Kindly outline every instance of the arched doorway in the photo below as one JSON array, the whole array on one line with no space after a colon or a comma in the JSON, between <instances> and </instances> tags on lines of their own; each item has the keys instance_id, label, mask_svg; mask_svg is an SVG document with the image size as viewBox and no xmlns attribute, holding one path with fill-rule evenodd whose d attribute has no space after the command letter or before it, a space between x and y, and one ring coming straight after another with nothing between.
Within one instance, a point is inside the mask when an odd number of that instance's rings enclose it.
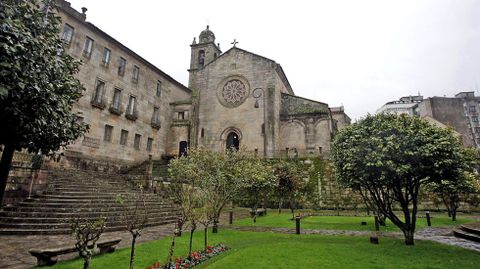
<instances>
[{"instance_id":1,"label":"arched doorway","mask_svg":"<svg viewBox=\"0 0 480 269\"><path fill-rule=\"evenodd\" d=\"M237 133L232 131L232 132L229 133L226 140L226 148L228 149L232 149L239 150L239 137Z\"/></svg>"},{"instance_id":2,"label":"arched doorway","mask_svg":"<svg viewBox=\"0 0 480 269\"><path fill-rule=\"evenodd\" d=\"M179 146L179 156L186 156L187 152L188 145L187 141L180 141Z\"/></svg>"}]
</instances>

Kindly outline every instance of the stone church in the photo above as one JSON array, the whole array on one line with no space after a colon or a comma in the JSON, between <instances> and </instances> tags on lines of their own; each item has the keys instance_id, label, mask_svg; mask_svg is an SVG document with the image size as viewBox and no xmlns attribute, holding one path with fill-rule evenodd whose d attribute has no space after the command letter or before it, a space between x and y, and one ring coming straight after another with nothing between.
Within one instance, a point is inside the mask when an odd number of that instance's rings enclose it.
<instances>
[{"instance_id":1,"label":"stone church","mask_svg":"<svg viewBox=\"0 0 480 269\"><path fill-rule=\"evenodd\" d=\"M324 103L296 96L280 64L272 60L240 48L235 45L224 53L220 49L219 44L215 43L215 36L208 26L190 46L191 54L188 88L88 21L85 8L80 12L73 9L67 1L57 0L59 14L63 23L60 33L69 53L83 62L78 77L87 90L74 108L80 120L90 125L90 131L63 152L65 165L81 168L93 164L120 164L130 165L142 162L150 156L154 159L183 155L189 147L204 147L218 151L233 147L248 151L258 156L274 157L319 155L329 152L332 138L337 130L350 123L350 119L344 112L343 107L333 108Z\"/></svg>"}]
</instances>

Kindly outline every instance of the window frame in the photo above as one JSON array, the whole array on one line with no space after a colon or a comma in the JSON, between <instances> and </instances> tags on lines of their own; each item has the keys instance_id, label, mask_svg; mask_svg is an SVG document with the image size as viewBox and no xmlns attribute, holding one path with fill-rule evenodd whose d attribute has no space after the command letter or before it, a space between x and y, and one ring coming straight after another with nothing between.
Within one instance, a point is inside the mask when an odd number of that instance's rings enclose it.
<instances>
[{"instance_id":1,"label":"window frame","mask_svg":"<svg viewBox=\"0 0 480 269\"><path fill-rule=\"evenodd\" d=\"M127 146L128 142L128 139L129 131L124 129L121 129L120 139L119 144L123 146Z\"/></svg>"},{"instance_id":2,"label":"window frame","mask_svg":"<svg viewBox=\"0 0 480 269\"><path fill-rule=\"evenodd\" d=\"M67 45L70 45L73 39L73 35L74 35L75 28L67 23L65 23L63 28L62 33L60 37L63 42ZM70 34L67 40L65 33L66 33L66 29L70 29L71 30Z\"/></svg>"},{"instance_id":3,"label":"window frame","mask_svg":"<svg viewBox=\"0 0 480 269\"><path fill-rule=\"evenodd\" d=\"M105 47L104 48L102 58L102 65L106 67L108 67L111 60L111 50L109 48ZM108 56L108 57L105 56L109 55Z\"/></svg>"},{"instance_id":4,"label":"window frame","mask_svg":"<svg viewBox=\"0 0 480 269\"><path fill-rule=\"evenodd\" d=\"M102 141L107 142L112 142L112 136L114 127L112 125L106 124L105 123L104 130L104 140Z\"/></svg>"},{"instance_id":5,"label":"window frame","mask_svg":"<svg viewBox=\"0 0 480 269\"><path fill-rule=\"evenodd\" d=\"M118 65L117 74L122 77L125 75L126 68L127 62L127 60L125 58L121 57L119 57L118 61Z\"/></svg>"},{"instance_id":6,"label":"window frame","mask_svg":"<svg viewBox=\"0 0 480 269\"><path fill-rule=\"evenodd\" d=\"M92 54L94 45L94 40L88 36L86 36L85 39L82 55L87 58L90 58Z\"/></svg>"}]
</instances>

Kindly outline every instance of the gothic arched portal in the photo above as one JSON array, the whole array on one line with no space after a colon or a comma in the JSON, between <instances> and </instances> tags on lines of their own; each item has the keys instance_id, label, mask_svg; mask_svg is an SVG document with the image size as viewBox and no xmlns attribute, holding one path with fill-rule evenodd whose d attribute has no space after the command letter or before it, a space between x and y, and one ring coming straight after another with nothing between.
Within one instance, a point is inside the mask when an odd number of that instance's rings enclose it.
<instances>
[{"instance_id":1,"label":"gothic arched portal","mask_svg":"<svg viewBox=\"0 0 480 269\"><path fill-rule=\"evenodd\" d=\"M239 150L239 143L240 143L238 134L237 133L232 131L228 134L226 142L226 148L228 149L232 149Z\"/></svg>"}]
</instances>

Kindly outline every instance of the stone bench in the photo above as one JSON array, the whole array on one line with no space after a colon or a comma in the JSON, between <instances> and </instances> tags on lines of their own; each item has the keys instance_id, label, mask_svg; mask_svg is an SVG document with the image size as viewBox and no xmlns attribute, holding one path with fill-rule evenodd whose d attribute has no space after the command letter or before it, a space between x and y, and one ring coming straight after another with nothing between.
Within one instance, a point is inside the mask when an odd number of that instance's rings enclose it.
<instances>
[{"instance_id":1,"label":"stone bench","mask_svg":"<svg viewBox=\"0 0 480 269\"><path fill-rule=\"evenodd\" d=\"M259 208L256 210L257 216L262 216L266 215L266 209L262 208ZM251 217L253 217L255 213L254 212L253 210L250 210Z\"/></svg>"},{"instance_id":2,"label":"stone bench","mask_svg":"<svg viewBox=\"0 0 480 269\"><path fill-rule=\"evenodd\" d=\"M65 254L73 253L77 252L76 247L71 245L60 246L56 247L40 249L33 249L29 250L30 254L36 257L38 266L50 266L56 263L58 259L57 256ZM96 249L95 253L97 254L110 253L115 251L115 247L121 240L121 238L114 238L110 239L105 239L97 241L96 245Z\"/></svg>"}]
</instances>

